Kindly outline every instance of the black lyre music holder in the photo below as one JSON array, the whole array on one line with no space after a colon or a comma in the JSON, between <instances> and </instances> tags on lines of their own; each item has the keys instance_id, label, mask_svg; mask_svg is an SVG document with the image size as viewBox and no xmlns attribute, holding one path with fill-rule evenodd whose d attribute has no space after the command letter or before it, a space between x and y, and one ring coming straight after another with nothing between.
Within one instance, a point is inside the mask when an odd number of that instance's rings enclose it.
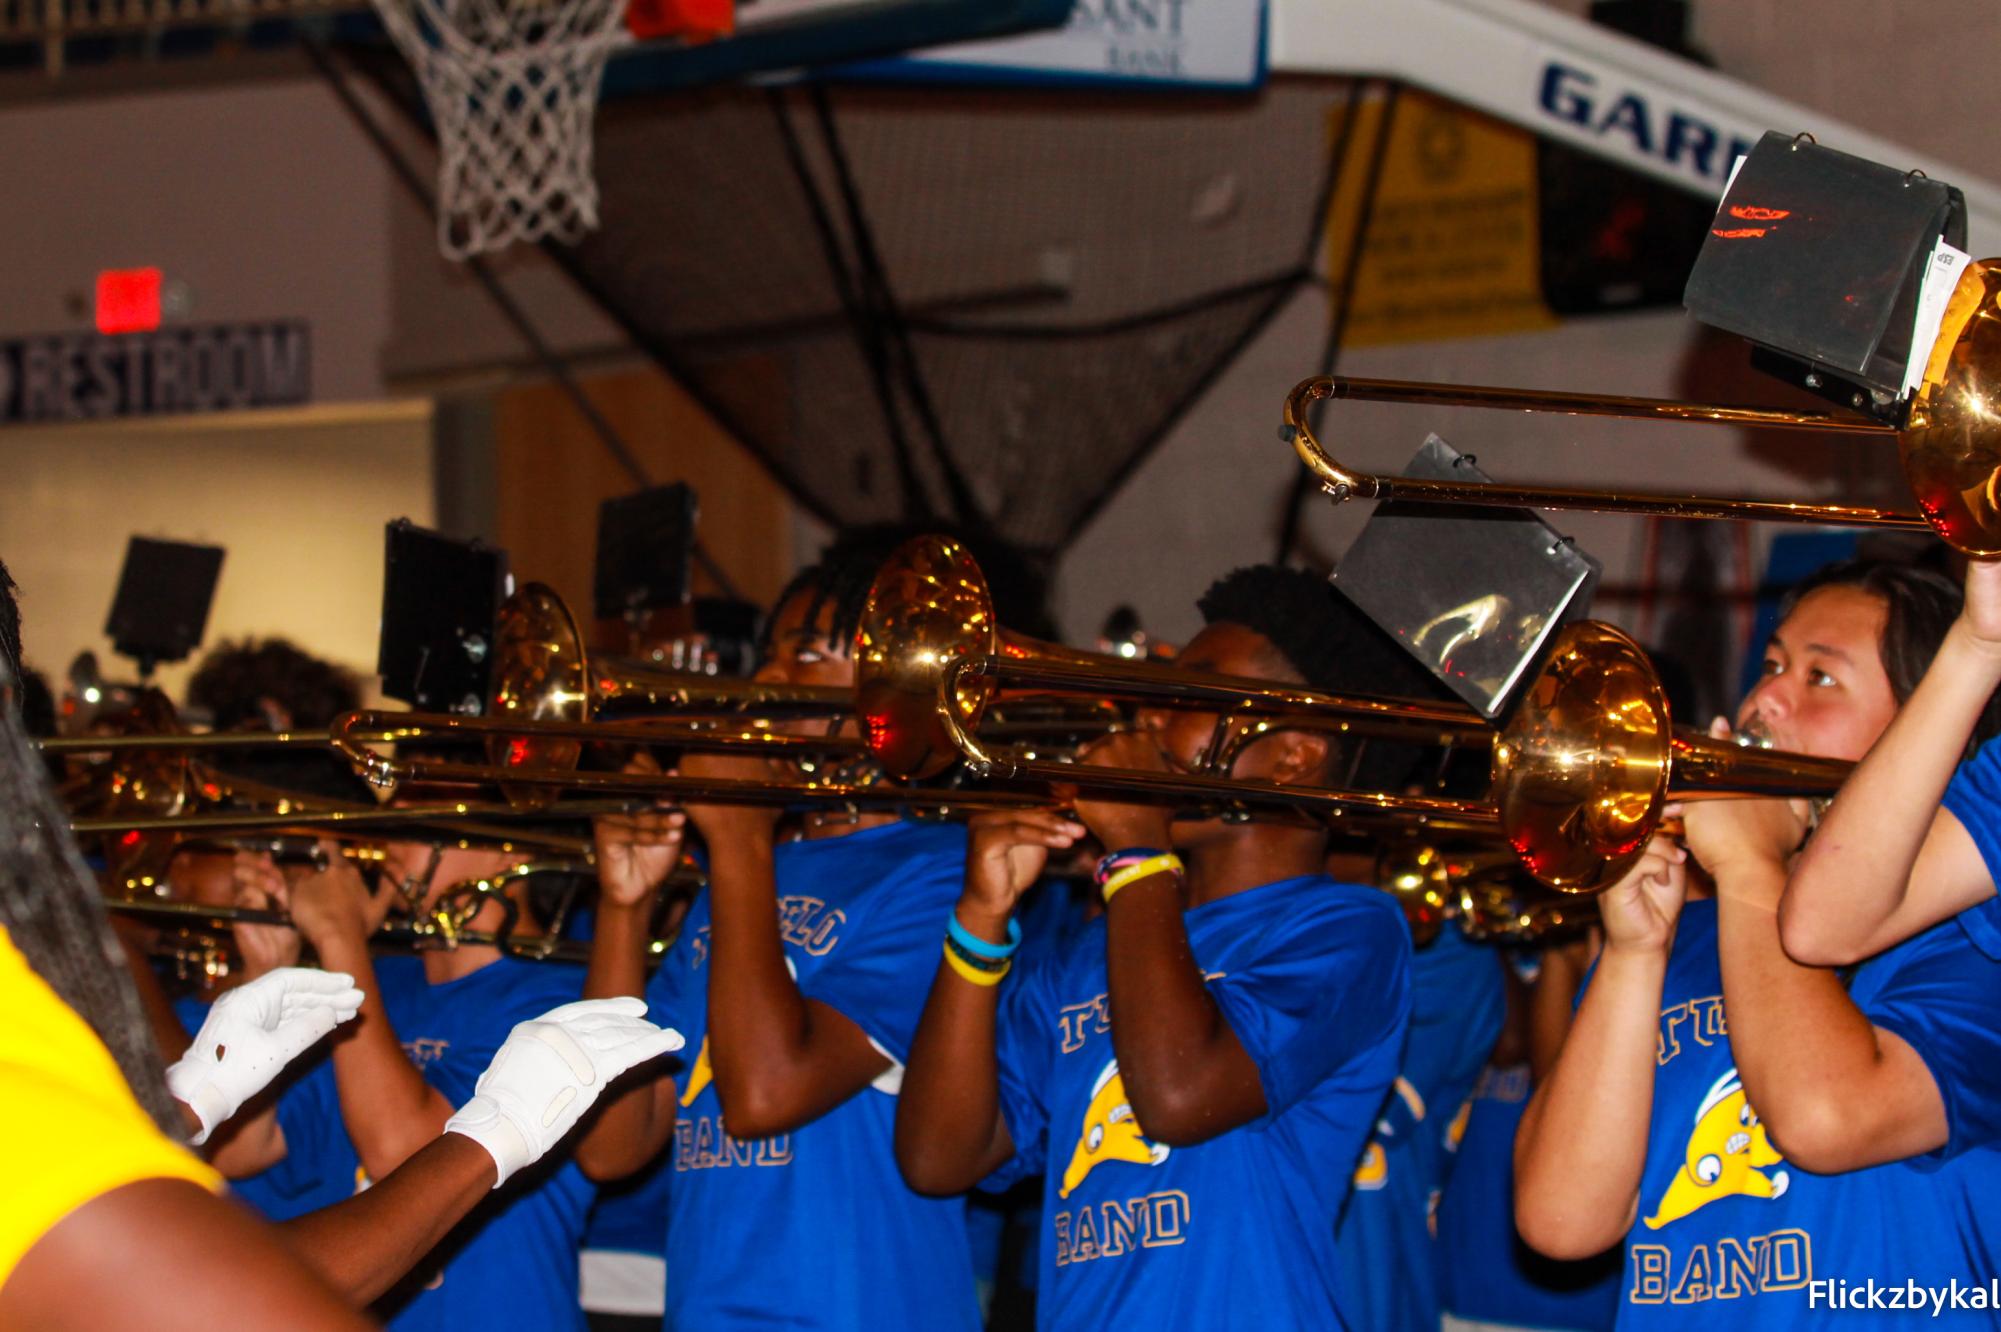
<instances>
[{"instance_id":1,"label":"black lyre music holder","mask_svg":"<svg viewBox=\"0 0 2001 1332\"><path fill-rule=\"evenodd\" d=\"M383 600L378 666L384 694L423 710L477 714L483 711L491 675L495 620L507 587L507 553L476 541L460 541L400 519L387 525Z\"/></svg>"},{"instance_id":2,"label":"black lyre music holder","mask_svg":"<svg viewBox=\"0 0 2001 1332\"><path fill-rule=\"evenodd\" d=\"M225 552L221 547L146 538L134 535L129 541L105 631L117 652L136 661L141 678L149 678L158 664L185 659L202 642Z\"/></svg>"},{"instance_id":3,"label":"black lyre music holder","mask_svg":"<svg viewBox=\"0 0 2001 1332\"><path fill-rule=\"evenodd\" d=\"M695 492L685 483L676 483L602 501L599 510L593 595L595 613L598 619L629 618L647 611L686 606L690 599L698 502Z\"/></svg>"},{"instance_id":4,"label":"black lyre music holder","mask_svg":"<svg viewBox=\"0 0 2001 1332\"><path fill-rule=\"evenodd\" d=\"M1472 508L1391 502L1380 504L1338 565L1332 581L1354 604L1463 701L1491 720L1506 712L1536 668L1558 627L1588 614L1601 569L1597 562L1532 512L1518 509ZM1487 481L1474 462L1433 433L1404 471L1404 476L1473 481Z\"/></svg>"},{"instance_id":5,"label":"black lyre music holder","mask_svg":"<svg viewBox=\"0 0 2001 1332\"><path fill-rule=\"evenodd\" d=\"M1767 132L1745 159L1725 193L1685 288L1684 304L1692 318L1752 341L1754 366L1819 396L1901 427L1910 407L1903 391L1923 277L1937 241L1964 249L1967 207L1959 189L1925 176L1819 146L1808 136Z\"/></svg>"}]
</instances>

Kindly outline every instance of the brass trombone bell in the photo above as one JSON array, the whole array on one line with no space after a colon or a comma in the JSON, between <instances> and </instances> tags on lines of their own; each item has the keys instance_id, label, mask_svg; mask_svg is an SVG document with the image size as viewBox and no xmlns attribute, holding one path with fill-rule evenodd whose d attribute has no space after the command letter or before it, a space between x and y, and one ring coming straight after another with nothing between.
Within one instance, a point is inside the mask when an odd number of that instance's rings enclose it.
<instances>
[{"instance_id":1,"label":"brass trombone bell","mask_svg":"<svg viewBox=\"0 0 2001 1332\"><path fill-rule=\"evenodd\" d=\"M1326 817L1364 819L1386 814L1469 831L1492 829L1493 812L1465 801L1235 781L1206 772L1164 773L1090 767L1036 756L1018 745L990 745L981 724L995 707L1068 695L1213 708L1249 725L1281 715L1299 717L1314 702L1336 717L1331 726L1387 726L1401 736L1425 724L1445 735L1488 735L1488 728L1470 709L1336 696L1294 686L1207 674L1048 644L999 627L983 574L967 549L948 538L927 535L906 543L886 563L871 589L856 637L857 698L867 743L888 772L923 778L963 759L973 774L1202 806L1304 809ZM1007 684L1030 692L1005 692Z\"/></svg>"},{"instance_id":2,"label":"brass trombone bell","mask_svg":"<svg viewBox=\"0 0 2001 1332\"><path fill-rule=\"evenodd\" d=\"M586 650L575 620L560 596L543 584L530 583L508 599L496 621L493 682L486 719L510 724L491 732L489 758L508 767L543 771L575 768L586 740L626 740L675 744L674 735L612 734L597 724L619 719L713 713L738 719L740 735L788 718L847 718L853 705L847 691L837 688L783 685L680 672L622 658L594 659ZM532 787L502 787L511 800L528 804L540 797ZM354 726L346 726L336 747L355 759L345 742L356 738ZM379 769L362 767L373 778Z\"/></svg>"},{"instance_id":3,"label":"brass trombone bell","mask_svg":"<svg viewBox=\"0 0 2001 1332\"><path fill-rule=\"evenodd\" d=\"M890 556L874 580L857 629L853 651L856 669L855 702L868 748L890 775L923 780L959 763L962 754L940 716L942 696L958 731L977 731L995 692L991 680L972 677L941 695L943 673L954 662L970 655L1088 664L1104 660L1097 655L1021 635L998 625L984 575L966 547L946 537L928 536L911 539Z\"/></svg>"},{"instance_id":4,"label":"brass trombone bell","mask_svg":"<svg viewBox=\"0 0 2001 1332\"><path fill-rule=\"evenodd\" d=\"M1625 633L1599 621L1579 621L1558 632L1552 652L1493 741L1491 795L1504 835L1532 877L1563 892L1595 892L1612 885L1643 853L1669 802L1736 796L1820 796L1836 792L1854 764L1846 760L1755 748L1672 724L1664 691L1644 650Z\"/></svg>"},{"instance_id":5,"label":"brass trombone bell","mask_svg":"<svg viewBox=\"0 0 2001 1332\"><path fill-rule=\"evenodd\" d=\"M1903 429L1849 413L1757 408L1508 388L1332 377L1303 380L1286 398L1281 435L1336 503L1358 498L1441 504L1613 512L1688 519L1735 519L1934 531L1957 550L1980 558L2001 555L2001 386L2001 258L1971 263L1959 279ZM1918 503L1917 512L1845 505L1510 485L1402 477L1356 471L1337 460L1308 424L1311 406L1321 400L1374 401L1877 436L1897 443L1902 467Z\"/></svg>"},{"instance_id":6,"label":"brass trombone bell","mask_svg":"<svg viewBox=\"0 0 2001 1332\"><path fill-rule=\"evenodd\" d=\"M1373 882L1400 902L1416 943L1420 948L1437 937L1448 921L1457 921L1464 936L1471 941L1507 944L1535 944L1572 935L1598 921L1595 899L1553 892L1527 878L1515 853L1503 846L1454 846L1412 836L1385 841L1378 853Z\"/></svg>"},{"instance_id":7,"label":"brass trombone bell","mask_svg":"<svg viewBox=\"0 0 2001 1332\"><path fill-rule=\"evenodd\" d=\"M1064 696L1091 698L1111 723L1120 715L1112 700L1186 707L1209 706L1245 723L1281 715L1294 719L1317 708L1331 729L1364 731L1381 726L1406 739L1419 726L1431 727L1441 744L1472 736L1484 739L1489 727L1471 709L1387 699L1350 698L1294 686L1190 671L1168 665L1073 649L1015 633L998 625L984 575L966 547L946 537L916 537L893 554L871 589L856 636L857 698L868 746L889 773L904 777L927 778L964 759L977 775L1028 776L1021 751L989 745L1008 728L982 729L989 708L1047 705ZM1033 775L1053 778L1046 766Z\"/></svg>"}]
</instances>

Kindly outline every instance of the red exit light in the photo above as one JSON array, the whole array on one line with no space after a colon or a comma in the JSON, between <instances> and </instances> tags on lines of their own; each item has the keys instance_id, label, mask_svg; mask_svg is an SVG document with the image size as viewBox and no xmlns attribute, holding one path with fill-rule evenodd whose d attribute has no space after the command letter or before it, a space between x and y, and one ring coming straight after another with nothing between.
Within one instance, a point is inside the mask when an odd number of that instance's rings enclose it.
<instances>
[{"instance_id":1,"label":"red exit light","mask_svg":"<svg viewBox=\"0 0 2001 1332\"><path fill-rule=\"evenodd\" d=\"M96 328L102 335L152 331L160 327L162 272L157 267L119 270L103 270L98 274L96 289Z\"/></svg>"}]
</instances>

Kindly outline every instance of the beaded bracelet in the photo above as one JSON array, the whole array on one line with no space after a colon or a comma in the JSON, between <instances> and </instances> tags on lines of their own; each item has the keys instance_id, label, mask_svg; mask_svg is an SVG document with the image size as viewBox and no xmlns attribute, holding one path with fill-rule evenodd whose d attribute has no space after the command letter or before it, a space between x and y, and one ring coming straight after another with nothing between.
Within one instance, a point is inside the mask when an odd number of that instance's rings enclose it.
<instances>
[{"instance_id":1,"label":"beaded bracelet","mask_svg":"<svg viewBox=\"0 0 2001 1332\"><path fill-rule=\"evenodd\" d=\"M985 970L976 966L953 947L953 942L948 935L944 947L944 958L948 965L963 979L976 986L989 987L998 985L1012 967L1011 960L1000 963L997 969Z\"/></svg>"},{"instance_id":2,"label":"beaded bracelet","mask_svg":"<svg viewBox=\"0 0 2001 1332\"><path fill-rule=\"evenodd\" d=\"M1180 877L1184 872L1183 863L1178 856L1171 853L1161 853L1139 861L1128 864L1114 871L1101 885L1103 900L1108 904L1117 892L1130 883L1162 873L1171 873Z\"/></svg>"}]
</instances>

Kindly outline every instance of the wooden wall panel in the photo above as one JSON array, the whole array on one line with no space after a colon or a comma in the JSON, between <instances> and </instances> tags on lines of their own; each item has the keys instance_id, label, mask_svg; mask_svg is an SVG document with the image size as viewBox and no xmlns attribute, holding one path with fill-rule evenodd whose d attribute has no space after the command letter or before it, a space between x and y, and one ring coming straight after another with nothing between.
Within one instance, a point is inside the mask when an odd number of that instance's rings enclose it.
<instances>
[{"instance_id":1,"label":"wooden wall panel","mask_svg":"<svg viewBox=\"0 0 2001 1332\"><path fill-rule=\"evenodd\" d=\"M754 457L718 426L666 376L651 368L585 378L583 388L658 485L684 480L695 489L700 503L698 531L703 543L745 596L766 606L794 570L790 500ZM496 540L508 549L516 578L552 584L581 616L589 616L598 503L636 488L557 385L535 384L503 390L495 409ZM698 570L694 586L697 596L718 591Z\"/></svg>"}]
</instances>

